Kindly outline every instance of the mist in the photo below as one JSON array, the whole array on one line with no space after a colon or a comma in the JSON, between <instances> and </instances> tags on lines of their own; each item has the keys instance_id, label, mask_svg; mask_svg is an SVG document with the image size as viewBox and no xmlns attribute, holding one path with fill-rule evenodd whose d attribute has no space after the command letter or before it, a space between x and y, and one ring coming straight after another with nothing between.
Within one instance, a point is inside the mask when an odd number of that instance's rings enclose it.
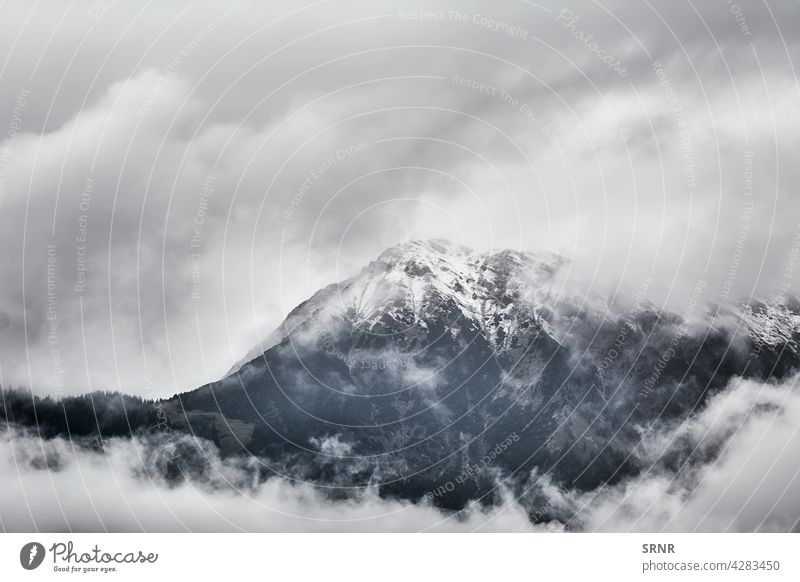
<instances>
[{"instance_id":1,"label":"mist","mask_svg":"<svg viewBox=\"0 0 800 582\"><path fill-rule=\"evenodd\" d=\"M651 426L634 453L645 468L638 475L587 492L554 482L550 475L535 470L530 474L496 479L499 502L490 505L474 502L458 513L436 509L426 497L417 503L380 497L375 486L340 492L272 475L270 460L251 457L222 457L212 443L186 436L171 438L167 447L163 435L108 439L103 445L81 439L40 439L33 430L5 429L0 442L0 512L3 531L397 531L501 531L505 532L560 531L733 531L799 531L800 518L800 392L796 376L782 384L735 379L727 389L714 396L702 411L683 422ZM325 449L329 455L347 454L334 442ZM338 465L345 472L352 462Z\"/></svg>"},{"instance_id":2,"label":"mist","mask_svg":"<svg viewBox=\"0 0 800 582\"><path fill-rule=\"evenodd\" d=\"M4 4L0 43L7 62L0 71L0 245L0 384L57 396L110 388L146 397L169 395L216 380L282 323L284 315L323 286L352 275L393 243L415 238L445 238L478 249L553 250L571 259L563 280L563 294L632 295L649 276L648 299L681 313L700 280L706 284L704 303L775 294L794 288L793 272L800 243L796 200L798 135L789 121L800 116L800 93L794 68L799 35L792 3L746 6L744 24L723 5L686 6L668 1L633 7L628 3L533 3L446 2L426 17L415 7L396 2L224 2L171 0L152 5L10 1Z\"/></svg>"}]
</instances>

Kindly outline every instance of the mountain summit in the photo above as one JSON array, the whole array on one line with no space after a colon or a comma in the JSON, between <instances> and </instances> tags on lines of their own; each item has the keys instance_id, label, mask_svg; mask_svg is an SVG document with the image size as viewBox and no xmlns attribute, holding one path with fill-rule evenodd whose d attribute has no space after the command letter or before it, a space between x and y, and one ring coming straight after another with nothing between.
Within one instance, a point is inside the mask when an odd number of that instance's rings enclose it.
<instances>
[{"instance_id":1,"label":"mountain summit","mask_svg":"<svg viewBox=\"0 0 800 582\"><path fill-rule=\"evenodd\" d=\"M289 321L301 314L313 313L327 321L343 318L363 333L390 335L407 333L415 327L424 333L430 322L444 318L450 325L449 333L456 335L464 328L477 327L495 345L502 344L514 325L524 323L528 317L542 322L526 299L531 292L549 279L565 261L564 257L548 253L535 254L511 251L492 253L478 253L459 245L435 240L408 242L391 247L354 277L326 288L290 315ZM518 312L522 306L525 313Z\"/></svg>"},{"instance_id":2,"label":"mountain summit","mask_svg":"<svg viewBox=\"0 0 800 582\"><path fill-rule=\"evenodd\" d=\"M654 461L675 474L693 453L679 442L668 443L655 460L648 453L647 437L660 427L679 427L703 409L710 398L743 379L779 381L797 372L800 360L800 304L793 300L698 308L693 322L641 300L607 309L602 298L573 298L561 292L561 271L570 265L557 254L513 251L479 252L439 240L406 242L386 250L354 276L320 290L290 313L269 341L223 379L155 404L117 394L96 394L57 401L5 394L0 414L10 424L36 428L37 435L84 438L101 447L104 438L135 433L148 442L187 449L152 461L176 480L200 470L194 460L209 453L209 440L225 455L244 458L248 467L258 467L257 482L274 475L314 484L334 496L350 497L361 488L375 489L383 496L415 501L425 499L439 507L457 510L472 502L495 503L509 491L528 509L533 522L557 519L568 524L572 515L559 515L541 487L593 490L652 469Z\"/></svg>"},{"instance_id":3,"label":"mountain summit","mask_svg":"<svg viewBox=\"0 0 800 582\"><path fill-rule=\"evenodd\" d=\"M233 373L302 326L314 317L318 326L337 327L343 320L361 333L391 336L398 342L405 338L407 347L428 338L428 321L444 319L455 337L463 330L477 329L499 350L509 347L520 325L544 325L545 321L531 300L534 292L548 283L556 272L568 261L556 253L532 253L508 250L481 253L443 239L402 242L389 248L353 277L326 287L291 312L279 329L261 346L256 346L229 373Z\"/></svg>"},{"instance_id":4,"label":"mountain summit","mask_svg":"<svg viewBox=\"0 0 800 582\"><path fill-rule=\"evenodd\" d=\"M627 312L588 309L553 292L554 277L567 261L556 254L507 251L481 253L442 240L408 242L391 247L352 277L322 289L292 311L267 345L224 379L162 403L171 426L212 440L227 454L245 453L269 460L265 470L331 488L376 487L383 494L417 500L425 495L439 506L460 509L469 499L493 499L505 475L541 475L585 489L638 472L636 446L653 422L677 422L688 417L737 375L764 379L785 376L797 368L800 319L796 305L756 304L708 313L706 327L689 326L678 316L641 303Z\"/></svg>"}]
</instances>

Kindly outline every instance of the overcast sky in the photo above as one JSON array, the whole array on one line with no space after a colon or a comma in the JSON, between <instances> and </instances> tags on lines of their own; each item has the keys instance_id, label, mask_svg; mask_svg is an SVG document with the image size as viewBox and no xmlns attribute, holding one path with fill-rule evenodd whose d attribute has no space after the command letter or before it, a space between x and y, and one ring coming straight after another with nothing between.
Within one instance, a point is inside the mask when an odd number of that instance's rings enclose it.
<instances>
[{"instance_id":1,"label":"overcast sky","mask_svg":"<svg viewBox=\"0 0 800 582\"><path fill-rule=\"evenodd\" d=\"M568 275L582 292L638 286L652 274L651 300L681 311L699 280L707 281L706 302L758 295L770 297L791 281L800 224L798 145L800 4L792 0L764 2L603 1L541 2L298 2L152 1L82 2L10 0L0 10L0 383L31 388L44 395L114 388L148 396L167 395L216 379L293 308L321 286L352 274L387 247L408 238L446 237L475 248L553 249L573 259Z\"/></svg>"}]
</instances>

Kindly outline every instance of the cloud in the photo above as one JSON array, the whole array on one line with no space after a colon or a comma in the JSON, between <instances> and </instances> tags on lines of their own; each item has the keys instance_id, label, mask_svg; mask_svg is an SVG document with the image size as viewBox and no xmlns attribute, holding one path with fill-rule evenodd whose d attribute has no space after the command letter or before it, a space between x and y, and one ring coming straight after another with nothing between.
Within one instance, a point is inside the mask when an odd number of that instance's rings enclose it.
<instances>
[{"instance_id":1,"label":"cloud","mask_svg":"<svg viewBox=\"0 0 800 582\"><path fill-rule=\"evenodd\" d=\"M590 531L645 531L712 532L797 531L800 526L800 395L796 377L782 385L766 384L745 380L735 380L728 389L715 396L704 410L678 426L654 431L645 437L642 455L650 467L638 477L585 494L570 493L571 511L582 529Z\"/></svg>"},{"instance_id":2,"label":"cloud","mask_svg":"<svg viewBox=\"0 0 800 582\"><path fill-rule=\"evenodd\" d=\"M789 122L800 114L796 73L798 31L788 26L798 9L789 3L742 8L747 28L726 6L680 7L575 1L563 4L445 2L432 18L420 18L416 7L396 2L160 2L145 9L123 2L101 9L87 1L68 6L11 1L5 4L0 46L8 57L0 90L0 182L0 271L0 358L3 385L28 386L40 393L77 393L100 387L166 395L214 380L279 324L286 313L325 284L345 278L402 238L447 238L478 248L554 249L573 258L567 283L580 289L637 287L647 275L659 274L651 290L654 301L682 310L698 278L707 279L712 301L730 280L731 295L772 294L783 279L798 220L793 204L799 171L792 157L800 144ZM624 64L630 75L621 77L600 58L599 50ZM562 7L579 17L571 29L557 19ZM748 199L745 172L752 163L752 195ZM53 273L48 273L48 244L54 244Z\"/></svg>"},{"instance_id":3,"label":"cloud","mask_svg":"<svg viewBox=\"0 0 800 582\"><path fill-rule=\"evenodd\" d=\"M271 475L268 459L233 457L222 459L212 443L183 436L167 439L150 436L107 440L102 450L90 442L55 439L42 441L33 433L8 430L0 443L1 527L7 531L562 531L641 531L712 532L797 531L800 520L800 400L796 378L781 385L737 380L710 400L703 410L681 423L667 426L655 424L644 436L634 456L643 469L638 475L591 491L580 491L539 472L503 479L496 474L499 503L492 505L473 503L457 514L441 511L426 501L416 503L379 497L373 487L337 492ZM337 436L311 443L327 453L346 453L348 445ZM333 471L349 471L347 464L329 466Z\"/></svg>"},{"instance_id":4,"label":"cloud","mask_svg":"<svg viewBox=\"0 0 800 582\"><path fill-rule=\"evenodd\" d=\"M165 454L156 443L138 439L109 441L104 454L60 439L43 442L29 435L10 433L0 443L0 480L4 493L0 501L0 526L5 531L183 531L206 532L233 531L271 532L418 531L529 531L533 529L521 507L507 496L502 506L490 509L475 507L466 509L457 515L445 513L431 506L383 499L370 490L348 499L335 500L310 486L272 477L263 483L258 480L258 463L254 460L220 460L213 446L206 443L179 443L184 454L193 449L198 458L193 461L183 458L184 478L167 479L163 471Z\"/></svg>"}]
</instances>

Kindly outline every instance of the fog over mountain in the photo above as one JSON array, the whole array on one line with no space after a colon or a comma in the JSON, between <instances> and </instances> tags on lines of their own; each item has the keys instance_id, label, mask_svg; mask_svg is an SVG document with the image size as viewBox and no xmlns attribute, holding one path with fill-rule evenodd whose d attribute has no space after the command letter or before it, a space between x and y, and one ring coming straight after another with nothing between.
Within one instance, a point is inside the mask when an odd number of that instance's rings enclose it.
<instances>
[{"instance_id":1,"label":"fog over mountain","mask_svg":"<svg viewBox=\"0 0 800 582\"><path fill-rule=\"evenodd\" d=\"M421 7L395 2L226 2L170 0L153 4L9 1L3 5L0 122L3 138L1 205L0 363L3 385L30 388L40 394L75 394L97 389L166 396L218 379L318 288L350 276L383 250L402 240L445 238L478 250L554 251L570 259L568 292L634 295L648 276L654 279L647 293L654 304L683 312L698 280L708 282L702 301L773 296L794 276L784 273L797 249L797 133L790 121L798 116L796 5L770 1L732 13L728 5L660 2L631 6L629 2L443 2L426 18ZM627 74L611 68L601 56L620 61ZM54 315L57 345L49 344Z\"/></svg>"},{"instance_id":2,"label":"fog over mountain","mask_svg":"<svg viewBox=\"0 0 800 582\"><path fill-rule=\"evenodd\" d=\"M532 524L530 518L554 513L585 531L799 531L798 472L800 409L795 381L787 386L767 386L744 381L731 393L716 397L706 413L680 431L653 434L652 444L659 446L681 437L688 450L725 446L725 460L707 460L703 453L677 475L655 463L645 475L585 493L559 486L542 477L526 496L537 500L526 508L509 493L501 493L498 505L481 509L473 505L458 513L439 511L426 502L415 504L380 497L370 488L338 500L307 485L276 477L260 484L254 477L254 463L220 459L214 446L193 441L187 445L199 455L193 462L184 448L184 479L177 483L151 461L160 456L158 444L137 439L110 440L103 454L62 439L49 440L44 447L39 437L6 432L0 449L3 531L371 531L564 531L563 523L556 520Z\"/></svg>"},{"instance_id":3,"label":"fog over mountain","mask_svg":"<svg viewBox=\"0 0 800 582\"><path fill-rule=\"evenodd\" d=\"M0 481L0 530L199 530L798 531L800 305L796 280L800 261L799 146L800 5L796 2L536 1L445 0L434 5L391 0L77 2L6 0L0 8Z\"/></svg>"},{"instance_id":4,"label":"fog over mountain","mask_svg":"<svg viewBox=\"0 0 800 582\"><path fill-rule=\"evenodd\" d=\"M102 511L77 519L51 508L39 519L80 529L104 527L105 518L126 529L296 529L310 516L321 516L323 530L378 529L621 529L796 530L794 496L798 472L796 371L800 360L800 303L790 298L780 303L730 304L683 315L660 311L640 296L635 304L609 303L600 297L556 299L553 291L566 259L553 253L481 253L442 240L408 242L388 249L355 276L320 290L292 311L259 354L236 366L225 379L163 401L147 401L107 392L59 401L36 399L22 392L5 393L2 410L7 424L5 461L31 480L53 471L60 482L88 464L92 471L111 472L122 494L137 483L183 509L189 497L221 512L219 516L193 514L186 525L177 514L140 523ZM12 494L6 518L11 529L35 528L38 511ZM230 494L258 507L263 523L221 500ZM57 501L64 483L51 483ZM30 487L14 487L26 499ZM138 521L142 512L131 507L131 517ZM81 494L93 498L90 482Z\"/></svg>"}]
</instances>

